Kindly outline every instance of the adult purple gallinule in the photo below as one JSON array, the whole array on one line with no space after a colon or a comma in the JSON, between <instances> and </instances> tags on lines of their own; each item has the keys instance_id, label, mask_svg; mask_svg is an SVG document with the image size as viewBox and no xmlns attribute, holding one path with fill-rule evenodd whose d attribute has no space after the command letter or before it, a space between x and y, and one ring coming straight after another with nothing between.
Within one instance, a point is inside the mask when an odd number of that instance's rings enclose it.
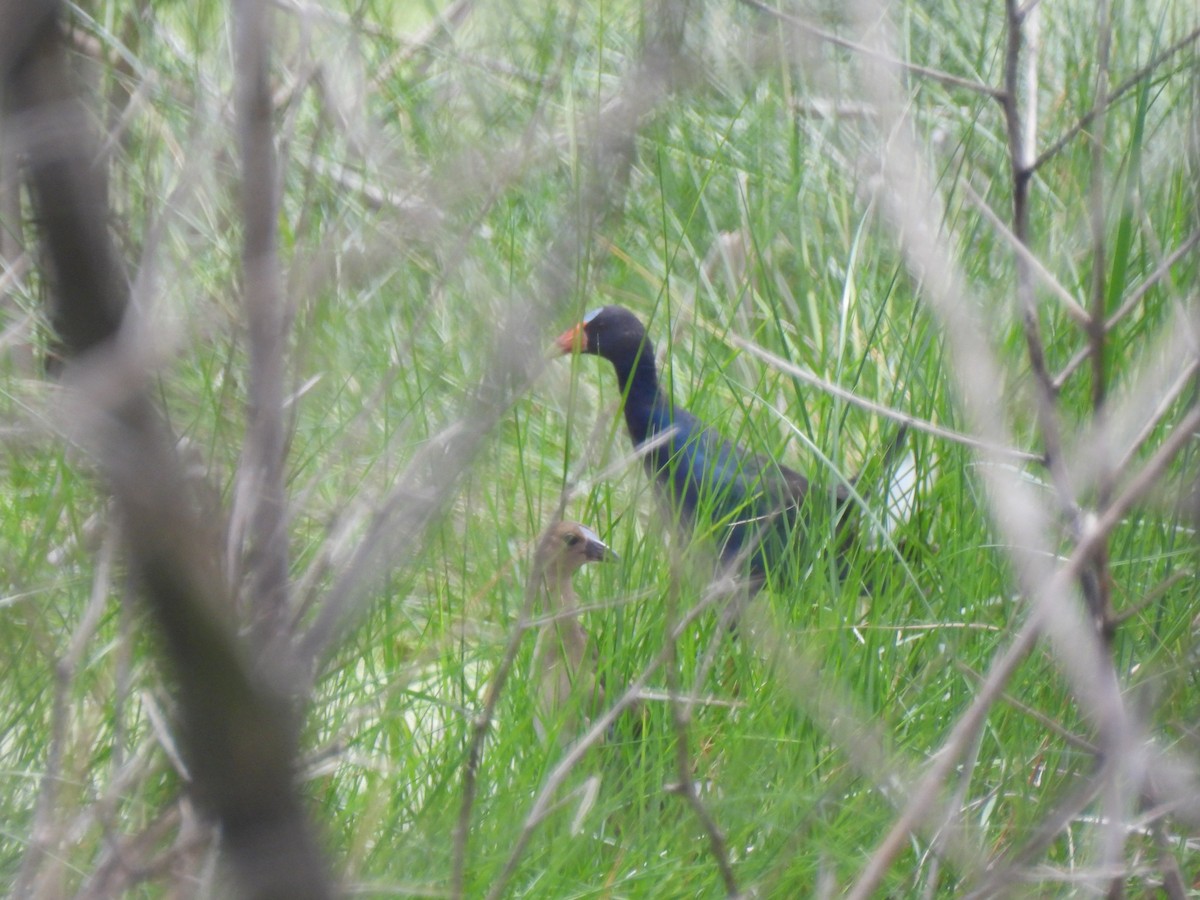
<instances>
[{"instance_id":1,"label":"adult purple gallinule","mask_svg":"<svg viewBox=\"0 0 1200 900\"><path fill-rule=\"evenodd\" d=\"M686 532L710 532L717 540L722 563L728 565L745 558L753 591L759 589L771 573L782 571L803 535L806 515L801 513L811 491L808 479L798 472L726 440L689 411L674 404L660 385L653 346L640 320L628 309L613 305L592 311L576 326L560 335L556 343L563 354L578 353L597 355L612 362L624 400L624 418L635 449L651 445L644 457L645 467L661 488L678 523ZM849 498L849 489L839 484L836 497L839 508Z\"/></svg>"},{"instance_id":2,"label":"adult purple gallinule","mask_svg":"<svg viewBox=\"0 0 1200 900\"><path fill-rule=\"evenodd\" d=\"M542 741L552 729L565 736L575 736L578 713L589 716L602 706L603 686L597 679L598 658L595 645L579 620L579 609L572 582L573 574L586 563L614 560L616 556L592 530L576 522L560 521L542 536L535 554L535 577L539 578L543 610L549 617L540 628L534 652L534 669L537 681L538 701L535 728Z\"/></svg>"}]
</instances>

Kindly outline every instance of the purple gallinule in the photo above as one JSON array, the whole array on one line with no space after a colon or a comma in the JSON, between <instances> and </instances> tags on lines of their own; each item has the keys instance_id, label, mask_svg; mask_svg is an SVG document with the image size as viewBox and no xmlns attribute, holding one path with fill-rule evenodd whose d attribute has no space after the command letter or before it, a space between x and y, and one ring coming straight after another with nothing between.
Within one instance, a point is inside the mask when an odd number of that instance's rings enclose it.
<instances>
[{"instance_id":1,"label":"purple gallinule","mask_svg":"<svg viewBox=\"0 0 1200 900\"><path fill-rule=\"evenodd\" d=\"M578 353L597 355L612 362L624 400L623 413L635 450L651 444L644 456L645 467L660 487L679 526L687 532L709 532L716 538L723 565L745 558L752 590L758 590L771 573L783 570L803 534L806 515L801 513L811 491L807 477L765 456L750 451L727 440L687 410L673 403L660 385L653 346L641 321L629 310L613 304L590 312L578 325L559 336L556 343L563 354ZM845 485L838 485L836 502L840 508L850 496Z\"/></svg>"}]
</instances>

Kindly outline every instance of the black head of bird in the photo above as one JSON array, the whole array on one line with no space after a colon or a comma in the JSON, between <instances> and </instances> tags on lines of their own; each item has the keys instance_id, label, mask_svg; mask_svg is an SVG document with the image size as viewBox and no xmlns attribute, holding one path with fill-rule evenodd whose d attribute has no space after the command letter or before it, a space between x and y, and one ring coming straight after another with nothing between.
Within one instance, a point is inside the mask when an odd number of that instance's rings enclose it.
<instances>
[{"instance_id":1,"label":"black head of bird","mask_svg":"<svg viewBox=\"0 0 1200 900\"><path fill-rule=\"evenodd\" d=\"M576 352L601 356L614 364L623 390L636 368L642 368L644 375L657 380L653 346L641 321L629 310L619 306L607 306L589 312L580 323L560 336L555 343L564 354Z\"/></svg>"}]
</instances>

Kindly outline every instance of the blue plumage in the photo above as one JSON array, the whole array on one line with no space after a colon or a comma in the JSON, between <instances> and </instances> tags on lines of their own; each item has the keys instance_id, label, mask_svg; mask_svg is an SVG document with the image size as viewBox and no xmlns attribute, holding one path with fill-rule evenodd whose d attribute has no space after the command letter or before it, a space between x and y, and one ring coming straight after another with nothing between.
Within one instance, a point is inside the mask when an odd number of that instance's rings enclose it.
<instances>
[{"instance_id":1,"label":"blue plumage","mask_svg":"<svg viewBox=\"0 0 1200 900\"><path fill-rule=\"evenodd\" d=\"M652 345L641 322L627 308L608 306L590 313L579 325L560 336L558 344L563 353L578 352L601 356L613 364L624 399L624 418L635 449L654 443L644 458L646 468L663 491L678 522L686 530L710 531L718 543L723 563L731 564L744 554L756 588L783 562L802 532L801 509L810 488L805 476L726 440L690 412L674 404L660 387Z\"/></svg>"}]
</instances>

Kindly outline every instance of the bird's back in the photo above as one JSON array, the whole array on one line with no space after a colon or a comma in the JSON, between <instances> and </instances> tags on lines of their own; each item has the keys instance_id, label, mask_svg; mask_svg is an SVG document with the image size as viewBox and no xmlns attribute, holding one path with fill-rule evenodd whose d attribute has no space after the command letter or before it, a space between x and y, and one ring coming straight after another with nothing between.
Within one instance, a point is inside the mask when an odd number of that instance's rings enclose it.
<instances>
[{"instance_id":1,"label":"bird's back","mask_svg":"<svg viewBox=\"0 0 1200 900\"><path fill-rule=\"evenodd\" d=\"M719 544L722 560L729 564L747 551L752 574L761 579L767 568L779 560L798 537L797 530L801 521L800 511L810 488L805 476L727 440L688 411L662 401L651 411L643 443L662 441L645 456L645 466L667 496L672 512L681 524L689 529L710 527Z\"/></svg>"}]
</instances>

